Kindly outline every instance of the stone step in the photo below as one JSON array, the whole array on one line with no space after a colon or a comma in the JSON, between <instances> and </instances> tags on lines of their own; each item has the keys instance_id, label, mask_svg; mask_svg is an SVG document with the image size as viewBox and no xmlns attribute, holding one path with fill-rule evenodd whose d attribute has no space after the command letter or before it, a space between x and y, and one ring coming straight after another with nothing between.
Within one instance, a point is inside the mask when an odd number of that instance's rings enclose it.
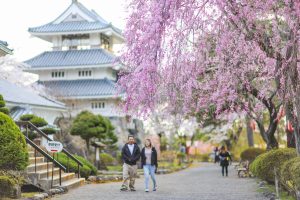
<instances>
[{"instance_id":1,"label":"stone step","mask_svg":"<svg viewBox=\"0 0 300 200\"><path fill-rule=\"evenodd\" d=\"M61 177L61 181L64 182L72 179L75 178L75 173L62 173ZM59 185L59 175L55 175L53 178L53 185ZM40 179L40 182L48 182L52 180L52 177L48 178L50 179L44 178Z\"/></svg>"},{"instance_id":2,"label":"stone step","mask_svg":"<svg viewBox=\"0 0 300 200\"><path fill-rule=\"evenodd\" d=\"M85 179L83 178L76 178L78 177L74 178L70 180L62 182L61 188L62 187L67 188L68 190L81 186L85 183ZM58 184L54 186L59 186L59 184Z\"/></svg>"},{"instance_id":3,"label":"stone step","mask_svg":"<svg viewBox=\"0 0 300 200\"><path fill-rule=\"evenodd\" d=\"M34 151L28 151L29 158L30 157L34 157Z\"/></svg>"},{"instance_id":4,"label":"stone step","mask_svg":"<svg viewBox=\"0 0 300 200\"><path fill-rule=\"evenodd\" d=\"M37 174L36 175L38 179L43 179L47 178L47 169L43 170L41 170L36 172L35 174L34 170L33 172L29 172L28 174L29 176L32 175ZM53 171L53 176L55 176L59 175L59 168L54 168ZM48 169L48 179L50 179L52 175L52 167Z\"/></svg>"},{"instance_id":5,"label":"stone step","mask_svg":"<svg viewBox=\"0 0 300 200\"><path fill-rule=\"evenodd\" d=\"M35 159L36 161L36 163L43 163L44 161L44 157L36 157L36 160L35 157L29 157L29 160L30 164L35 164Z\"/></svg>"},{"instance_id":6,"label":"stone step","mask_svg":"<svg viewBox=\"0 0 300 200\"><path fill-rule=\"evenodd\" d=\"M37 169L37 173L38 171L47 170L47 162L42 162L44 163L37 163L36 167ZM35 164L31 164L27 167L27 171L28 173L32 172L35 172ZM52 169L52 167L53 163L51 162L49 162L48 165L48 169Z\"/></svg>"}]
</instances>

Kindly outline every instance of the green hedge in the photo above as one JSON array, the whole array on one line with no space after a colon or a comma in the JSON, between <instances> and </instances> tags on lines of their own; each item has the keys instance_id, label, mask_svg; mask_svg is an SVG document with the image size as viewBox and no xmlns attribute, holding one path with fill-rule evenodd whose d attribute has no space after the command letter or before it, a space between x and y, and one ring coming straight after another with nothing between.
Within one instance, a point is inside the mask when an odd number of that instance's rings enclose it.
<instances>
[{"instance_id":1,"label":"green hedge","mask_svg":"<svg viewBox=\"0 0 300 200\"><path fill-rule=\"evenodd\" d=\"M0 112L5 113L3 114L9 115L9 109L5 107L0 107Z\"/></svg>"},{"instance_id":2,"label":"green hedge","mask_svg":"<svg viewBox=\"0 0 300 200\"><path fill-rule=\"evenodd\" d=\"M85 165L89 167L91 171L91 175L96 175L98 170L97 169L94 165L84 158L80 156L76 155L73 156L80 161Z\"/></svg>"},{"instance_id":3,"label":"green hedge","mask_svg":"<svg viewBox=\"0 0 300 200\"><path fill-rule=\"evenodd\" d=\"M34 116L36 117L34 117L29 121L37 127L42 127L47 125L48 123L45 121L46 120L40 117Z\"/></svg>"},{"instance_id":4,"label":"green hedge","mask_svg":"<svg viewBox=\"0 0 300 200\"><path fill-rule=\"evenodd\" d=\"M22 115L20 118L20 120L25 121L29 121L36 116L32 114L24 114L26 115Z\"/></svg>"},{"instance_id":5,"label":"green hedge","mask_svg":"<svg viewBox=\"0 0 300 200\"><path fill-rule=\"evenodd\" d=\"M2 95L0 95L0 112L5 114L8 115L9 115L9 109L4 106L6 105Z\"/></svg>"},{"instance_id":6,"label":"green hedge","mask_svg":"<svg viewBox=\"0 0 300 200\"><path fill-rule=\"evenodd\" d=\"M50 127L47 127L40 130L42 131L46 134L49 135L56 134L57 133L57 129L56 131L55 129Z\"/></svg>"},{"instance_id":7,"label":"green hedge","mask_svg":"<svg viewBox=\"0 0 300 200\"><path fill-rule=\"evenodd\" d=\"M266 152L265 150L258 148L250 147L252 148L249 148L243 151L240 156L242 160L242 161L246 161L248 160L251 164L255 159L255 158L261 154Z\"/></svg>"},{"instance_id":8,"label":"green hedge","mask_svg":"<svg viewBox=\"0 0 300 200\"><path fill-rule=\"evenodd\" d=\"M5 107L5 101L4 100L0 100L0 107Z\"/></svg>"},{"instance_id":9,"label":"green hedge","mask_svg":"<svg viewBox=\"0 0 300 200\"><path fill-rule=\"evenodd\" d=\"M96 175L97 173L97 169L88 161L82 157L80 156L74 155L74 157L81 161L83 163L83 167L80 167L80 176L86 178L87 178L91 175ZM58 161L67 168L68 166L68 157L63 153L58 153ZM78 166L76 162L69 158L69 171L72 172L78 173Z\"/></svg>"},{"instance_id":10,"label":"green hedge","mask_svg":"<svg viewBox=\"0 0 300 200\"><path fill-rule=\"evenodd\" d=\"M2 113L0 113L0 169L5 170L23 170L27 167L28 163L28 154L27 147L24 136L23 135L16 124L13 121L10 117Z\"/></svg>"},{"instance_id":11,"label":"green hedge","mask_svg":"<svg viewBox=\"0 0 300 200\"><path fill-rule=\"evenodd\" d=\"M100 156L100 164L101 162L104 163L105 166L113 165L116 161L116 159L109 154L105 153L101 153Z\"/></svg>"},{"instance_id":12,"label":"green hedge","mask_svg":"<svg viewBox=\"0 0 300 200\"><path fill-rule=\"evenodd\" d=\"M25 121L29 121L37 127L42 127L47 125L48 123L45 119L37 116L33 114L24 114L26 115L22 115L20 118L20 120Z\"/></svg>"},{"instance_id":13,"label":"green hedge","mask_svg":"<svg viewBox=\"0 0 300 200\"><path fill-rule=\"evenodd\" d=\"M284 162L288 161L289 159L294 158L297 156L295 149L287 148L283 149L272 150L261 155L257 157L257 159L250 165L250 169L253 174L258 177L270 183L274 183L274 168L280 172Z\"/></svg>"},{"instance_id":14,"label":"green hedge","mask_svg":"<svg viewBox=\"0 0 300 200\"><path fill-rule=\"evenodd\" d=\"M282 167L280 173L280 180L284 186L288 189L292 189L294 191L300 190L300 157L295 157L297 158L293 158L285 162Z\"/></svg>"}]
</instances>

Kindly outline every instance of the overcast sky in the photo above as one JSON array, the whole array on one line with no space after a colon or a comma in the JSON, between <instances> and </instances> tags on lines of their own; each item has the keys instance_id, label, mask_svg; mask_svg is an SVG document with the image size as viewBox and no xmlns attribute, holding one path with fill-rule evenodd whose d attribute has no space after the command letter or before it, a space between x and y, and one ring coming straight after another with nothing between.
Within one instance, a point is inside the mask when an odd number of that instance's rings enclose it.
<instances>
[{"instance_id":1,"label":"overcast sky","mask_svg":"<svg viewBox=\"0 0 300 200\"><path fill-rule=\"evenodd\" d=\"M0 14L0 40L8 41L10 48L14 48L14 57L19 61L23 61L29 59L46 50L51 50L51 44L40 39L32 37L30 35L27 31L29 27L33 27L43 25L52 21L62 13L71 4L72 0L0 0L1 9ZM124 28L126 15L125 10L125 0L78 0L89 9L93 9L107 21L111 22L116 26L122 29Z\"/></svg>"}]
</instances>

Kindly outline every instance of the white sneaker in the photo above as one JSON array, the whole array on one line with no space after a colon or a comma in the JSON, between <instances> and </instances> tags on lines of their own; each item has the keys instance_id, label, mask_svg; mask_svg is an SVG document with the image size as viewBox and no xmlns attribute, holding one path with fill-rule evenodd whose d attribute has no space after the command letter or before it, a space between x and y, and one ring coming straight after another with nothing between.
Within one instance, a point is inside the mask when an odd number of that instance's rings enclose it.
<instances>
[{"instance_id":1,"label":"white sneaker","mask_svg":"<svg viewBox=\"0 0 300 200\"><path fill-rule=\"evenodd\" d=\"M149 189L145 189L145 192L149 192Z\"/></svg>"}]
</instances>

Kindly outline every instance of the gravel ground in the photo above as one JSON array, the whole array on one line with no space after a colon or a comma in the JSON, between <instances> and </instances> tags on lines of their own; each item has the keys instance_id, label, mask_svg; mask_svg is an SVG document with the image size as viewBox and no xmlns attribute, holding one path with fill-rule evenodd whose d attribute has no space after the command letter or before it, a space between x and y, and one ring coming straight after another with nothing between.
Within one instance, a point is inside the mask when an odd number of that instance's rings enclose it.
<instances>
[{"instance_id":1,"label":"gravel ground","mask_svg":"<svg viewBox=\"0 0 300 200\"><path fill-rule=\"evenodd\" d=\"M222 177L221 174L220 167L217 165L206 163L202 163L200 164L185 170L171 174L165 175L157 175L158 189L156 192L150 192L148 193L144 192L144 178L142 177L136 181L136 192L121 192L119 191L121 183L93 184L86 185L70 191L66 194L54 197L53 200L73 200L77 199L84 200L115 200L126 199L130 200L134 199L145 200L219 200L267 200L262 195L257 192L257 185L253 179L238 178L234 169L230 166L229 177Z\"/></svg>"}]
</instances>

